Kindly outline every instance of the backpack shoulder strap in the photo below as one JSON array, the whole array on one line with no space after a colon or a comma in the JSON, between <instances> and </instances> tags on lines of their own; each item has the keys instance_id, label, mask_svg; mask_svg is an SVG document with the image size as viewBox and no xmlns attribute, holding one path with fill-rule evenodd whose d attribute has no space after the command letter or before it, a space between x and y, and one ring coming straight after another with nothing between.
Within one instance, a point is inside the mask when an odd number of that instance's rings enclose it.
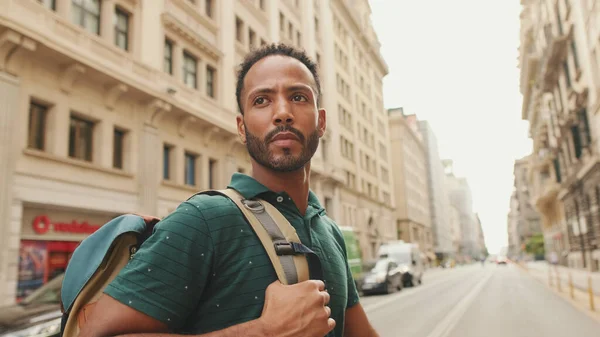
<instances>
[{"instance_id":1,"label":"backpack shoulder strap","mask_svg":"<svg viewBox=\"0 0 600 337\"><path fill-rule=\"evenodd\" d=\"M265 249L277 274L279 281L286 285L301 282L309 279L309 268L307 257L299 252L295 244L301 244L295 229L289 222L274 206L263 200L246 200L243 196L233 189L225 189L223 190L211 190L198 193L199 194L217 194L225 196L232 200L236 204L251 226Z\"/></svg>"}]
</instances>

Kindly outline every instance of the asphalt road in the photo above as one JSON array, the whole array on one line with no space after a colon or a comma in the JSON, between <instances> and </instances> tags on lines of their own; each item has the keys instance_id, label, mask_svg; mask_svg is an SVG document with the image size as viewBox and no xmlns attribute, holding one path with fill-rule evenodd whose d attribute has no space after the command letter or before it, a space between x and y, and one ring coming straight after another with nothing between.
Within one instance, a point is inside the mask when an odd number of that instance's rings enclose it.
<instances>
[{"instance_id":1,"label":"asphalt road","mask_svg":"<svg viewBox=\"0 0 600 337\"><path fill-rule=\"evenodd\" d=\"M553 293L540 283L513 265L502 266L477 264L448 270L430 270L426 272L423 284L414 288L406 288L395 294L362 297L361 301L370 320L382 337L537 337L596 337L600 336L600 324Z\"/></svg>"}]
</instances>

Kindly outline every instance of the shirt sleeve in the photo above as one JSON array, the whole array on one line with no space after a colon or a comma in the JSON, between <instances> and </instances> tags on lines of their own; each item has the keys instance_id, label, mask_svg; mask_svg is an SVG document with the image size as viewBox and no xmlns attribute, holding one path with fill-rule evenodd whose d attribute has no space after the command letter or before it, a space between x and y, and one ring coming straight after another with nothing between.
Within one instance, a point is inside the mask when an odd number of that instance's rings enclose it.
<instances>
[{"instance_id":1,"label":"shirt sleeve","mask_svg":"<svg viewBox=\"0 0 600 337\"><path fill-rule=\"evenodd\" d=\"M153 234L143 243L130 261L105 290L106 294L127 305L166 324L173 330L181 327L196 307L205 287L212 269L213 243L206 222L197 207L185 201L172 213L159 222L155 227Z\"/></svg>"},{"instance_id":2,"label":"shirt sleeve","mask_svg":"<svg viewBox=\"0 0 600 337\"><path fill-rule=\"evenodd\" d=\"M339 244L343 251L346 270L347 280L347 287L348 291L347 296L347 302L346 307L349 308L360 302L359 301L359 295L357 290L356 283L354 279L349 265L346 246L344 238L341 232L335 224L334 227L334 235Z\"/></svg>"},{"instance_id":3,"label":"shirt sleeve","mask_svg":"<svg viewBox=\"0 0 600 337\"><path fill-rule=\"evenodd\" d=\"M356 283L353 277L348 263L347 258L346 259L347 278L348 286L348 295L347 308L349 308L355 305L355 304L359 303L359 295L356 287Z\"/></svg>"}]
</instances>

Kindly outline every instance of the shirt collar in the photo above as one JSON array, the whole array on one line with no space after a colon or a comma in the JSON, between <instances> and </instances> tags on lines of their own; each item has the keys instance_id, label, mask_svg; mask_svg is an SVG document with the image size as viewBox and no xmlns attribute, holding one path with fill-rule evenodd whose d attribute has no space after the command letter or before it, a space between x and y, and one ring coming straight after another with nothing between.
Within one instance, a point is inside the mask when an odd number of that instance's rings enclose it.
<instances>
[{"instance_id":1,"label":"shirt collar","mask_svg":"<svg viewBox=\"0 0 600 337\"><path fill-rule=\"evenodd\" d=\"M244 174L238 173L234 173L229 184L228 188L232 188L239 192L244 198L248 199L252 199L257 197L261 194L266 193L275 193L259 182L252 177ZM316 211L320 213L323 209L319 201L317 196L313 192L309 190L308 204L316 209Z\"/></svg>"}]
</instances>

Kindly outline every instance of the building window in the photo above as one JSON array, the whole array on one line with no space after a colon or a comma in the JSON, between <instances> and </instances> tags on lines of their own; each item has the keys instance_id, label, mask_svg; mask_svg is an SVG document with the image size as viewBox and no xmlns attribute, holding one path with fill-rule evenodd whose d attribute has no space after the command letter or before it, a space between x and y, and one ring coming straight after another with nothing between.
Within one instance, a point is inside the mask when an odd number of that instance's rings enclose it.
<instances>
[{"instance_id":1,"label":"building window","mask_svg":"<svg viewBox=\"0 0 600 337\"><path fill-rule=\"evenodd\" d=\"M215 81L216 69L210 66L207 66L206 73L206 92L208 96L214 98L215 96Z\"/></svg>"},{"instance_id":2,"label":"building window","mask_svg":"<svg viewBox=\"0 0 600 337\"><path fill-rule=\"evenodd\" d=\"M43 6L54 11L56 10L56 0L38 0Z\"/></svg>"},{"instance_id":3,"label":"building window","mask_svg":"<svg viewBox=\"0 0 600 337\"><path fill-rule=\"evenodd\" d=\"M333 214L333 202L331 198L327 197L325 197L324 202L325 209L329 214ZM332 217L331 215L330 218Z\"/></svg>"},{"instance_id":4,"label":"building window","mask_svg":"<svg viewBox=\"0 0 600 337\"><path fill-rule=\"evenodd\" d=\"M125 142L126 131L119 129L115 128L113 138L113 167L119 169L123 169L124 148Z\"/></svg>"},{"instance_id":5,"label":"building window","mask_svg":"<svg viewBox=\"0 0 600 337\"><path fill-rule=\"evenodd\" d=\"M285 30L285 19L284 14L280 12L279 15L280 31L280 32L284 32Z\"/></svg>"},{"instance_id":6,"label":"building window","mask_svg":"<svg viewBox=\"0 0 600 337\"><path fill-rule=\"evenodd\" d=\"M164 145L163 146L163 179L166 180L170 180L171 176L171 172L170 167L171 160L172 146L166 144Z\"/></svg>"},{"instance_id":7,"label":"building window","mask_svg":"<svg viewBox=\"0 0 600 337\"><path fill-rule=\"evenodd\" d=\"M173 41L172 43L169 39L165 40L164 51L164 55L163 70L167 73L171 75L173 74Z\"/></svg>"},{"instance_id":8,"label":"building window","mask_svg":"<svg viewBox=\"0 0 600 337\"><path fill-rule=\"evenodd\" d=\"M264 46L268 43L263 39L262 38L260 44L261 42L261 46Z\"/></svg>"},{"instance_id":9,"label":"building window","mask_svg":"<svg viewBox=\"0 0 600 337\"><path fill-rule=\"evenodd\" d=\"M45 150L45 134L47 115L48 111L48 107L31 101L29 111L29 119L28 142L28 147L31 148L41 150Z\"/></svg>"},{"instance_id":10,"label":"building window","mask_svg":"<svg viewBox=\"0 0 600 337\"><path fill-rule=\"evenodd\" d=\"M128 44L129 38L129 21L130 15L118 7L116 7L115 12L115 45L120 48L124 50L128 50L129 42Z\"/></svg>"},{"instance_id":11,"label":"building window","mask_svg":"<svg viewBox=\"0 0 600 337\"><path fill-rule=\"evenodd\" d=\"M89 32L99 35L100 31L100 0L72 0L72 22L82 27Z\"/></svg>"},{"instance_id":12,"label":"building window","mask_svg":"<svg viewBox=\"0 0 600 337\"><path fill-rule=\"evenodd\" d=\"M291 22L289 22L288 25L288 37L290 41L293 39L293 26Z\"/></svg>"},{"instance_id":13,"label":"building window","mask_svg":"<svg viewBox=\"0 0 600 337\"><path fill-rule=\"evenodd\" d=\"M298 30L296 33L297 43L297 45L300 47L302 47L302 37L300 32Z\"/></svg>"},{"instance_id":14,"label":"building window","mask_svg":"<svg viewBox=\"0 0 600 337\"><path fill-rule=\"evenodd\" d=\"M195 57L184 51L184 58L183 77L185 85L190 88L197 89L197 61Z\"/></svg>"},{"instance_id":15,"label":"building window","mask_svg":"<svg viewBox=\"0 0 600 337\"><path fill-rule=\"evenodd\" d=\"M69 157L92 162L93 136L94 122L78 117L71 115L70 120L69 147Z\"/></svg>"},{"instance_id":16,"label":"building window","mask_svg":"<svg viewBox=\"0 0 600 337\"><path fill-rule=\"evenodd\" d=\"M570 74L569 68L566 60L563 61L563 66L564 74L566 82L567 88L571 88L572 86Z\"/></svg>"},{"instance_id":17,"label":"building window","mask_svg":"<svg viewBox=\"0 0 600 337\"><path fill-rule=\"evenodd\" d=\"M579 63L577 51L574 39L572 37L570 46L573 57L574 65L575 65L575 69L578 70L580 69L580 65Z\"/></svg>"},{"instance_id":18,"label":"building window","mask_svg":"<svg viewBox=\"0 0 600 337\"><path fill-rule=\"evenodd\" d=\"M185 153L185 184L192 186L196 186L196 165L197 155L189 153Z\"/></svg>"},{"instance_id":19,"label":"building window","mask_svg":"<svg viewBox=\"0 0 600 337\"><path fill-rule=\"evenodd\" d=\"M327 161L328 156L327 153L328 153L327 142L325 139L322 139L320 142L321 152L323 161Z\"/></svg>"},{"instance_id":20,"label":"building window","mask_svg":"<svg viewBox=\"0 0 600 337\"><path fill-rule=\"evenodd\" d=\"M209 189L213 189L216 188L217 184L217 160L213 159L210 159L209 162L209 168L208 166L209 172Z\"/></svg>"},{"instance_id":21,"label":"building window","mask_svg":"<svg viewBox=\"0 0 600 337\"><path fill-rule=\"evenodd\" d=\"M585 148L589 146L591 142L591 137L588 119L587 114L587 109L583 108L578 111L577 115L578 119L579 133L581 138L580 142L582 147Z\"/></svg>"},{"instance_id":22,"label":"building window","mask_svg":"<svg viewBox=\"0 0 600 337\"><path fill-rule=\"evenodd\" d=\"M554 165L556 181L557 183L561 183L562 181L561 173L560 168L559 159L557 158L556 157L553 161L553 165Z\"/></svg>"},{"instance_id":23,"label":"building window","mask_svg":"<svg viewBox=\"0 0 600 337\"><path fill-rule=\"evenodd\" d=\"M205 13L207 17L213 18L213 0L205 0Z\"/></svg>"},{"instance_id":24,"label":"building window","mask_svg":"<svg viewBox=\"0 0 600 337\"><path fill-rule=\"evenodd\" d=\"M248 38L248 42L250 50L254 49L255 47L256 34L255 33L252 29L249 29Z\"/></svg>"},{"instance_id":25,"label":"building window","mask_svg":"<svg viewBox=\"0 0 600 337\"><path fill-rule=\"evenodd\" d=\"M243 42L243 24L242 20L237 17L236 18L236 40L239 42Z\"/></svg>"},{"instance_id":26,"label":"building window","mask_svg":"<svg viewBox=\"0 0 600 337\"><path fill-rule=\"evenodd\" d=\"M571 127L571 130L574 147L575 152L575 156L578 160L582 155L582 150L581 137L579 127L576 125Z\"/></svg>"},{"instance_id":27,"label":"building window","mask_svg":"<svg viewBox=\"0 0 600 337\"><path fill-rule=\"evenodd\" d=\"M261 10L265 10L265 2L264 0L260 0L259 2L259 6Z\"/></svg>"},{"instance_id":28,"label":"building window","mask_svg":"<svg viewBox=\"0 0 600 337\"><path fill-rule=\"evenodd\" d=\"M243 174L245 174L245 169L241 167L238 167L238 168L237 172Z\"/></svg>"}]
</instances>

